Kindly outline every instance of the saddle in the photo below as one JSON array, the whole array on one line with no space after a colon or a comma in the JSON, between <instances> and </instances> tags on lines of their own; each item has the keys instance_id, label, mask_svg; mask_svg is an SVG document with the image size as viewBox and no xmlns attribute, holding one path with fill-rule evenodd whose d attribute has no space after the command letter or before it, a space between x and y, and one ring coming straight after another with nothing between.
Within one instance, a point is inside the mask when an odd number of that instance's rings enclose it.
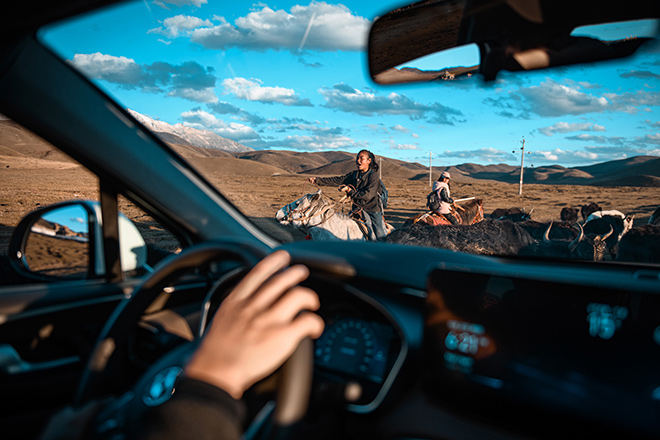
<instances>
[{"instance_id":1,"label":"saddle","mask_svg":"<svg viewBox=\"0 0 660 440\"><path fill-rule=\"evenodd\" d=\"M362 211L356 211L351 213L350 218L354 221L355 221L360 230L363 234L364 238L368 241L371 240L370 236L370 232L368 227L362 218L361 219L360 212Z\"/></svg>"},{"instance_id":2,"label":"saddle","mask_svg":"<svg viewBox=\"0 0 660 440\"><path fill-rule=\"evenodd\" d=\"M443 215L433 211L429 211L418 218L416 222L422 222L433 226L448 225L452 225L452 223ZM455 213L459 220L459 224L461 221L460 214Z\"/></svg>"}]
</instances>

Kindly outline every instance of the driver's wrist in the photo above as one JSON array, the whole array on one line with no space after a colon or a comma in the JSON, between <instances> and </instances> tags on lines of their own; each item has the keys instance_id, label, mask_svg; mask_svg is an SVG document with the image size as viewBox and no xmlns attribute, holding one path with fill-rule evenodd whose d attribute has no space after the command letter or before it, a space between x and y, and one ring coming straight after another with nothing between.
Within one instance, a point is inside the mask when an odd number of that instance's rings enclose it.
<instances>
[{"instance_id":1,"label":"driver's wrist","mask_svg":"<svg viewBox=\"0 0 660 440\"><path fill-rule=\"evenodd\" d=\"M209 373L206 368L197 365L193 360L184 368L184 375L189 378L207 383L221 389L226 392L236 400L240 400L245 390L245 388L240 385L229 377L224 375Z\"/></svg>"}]
</instances>

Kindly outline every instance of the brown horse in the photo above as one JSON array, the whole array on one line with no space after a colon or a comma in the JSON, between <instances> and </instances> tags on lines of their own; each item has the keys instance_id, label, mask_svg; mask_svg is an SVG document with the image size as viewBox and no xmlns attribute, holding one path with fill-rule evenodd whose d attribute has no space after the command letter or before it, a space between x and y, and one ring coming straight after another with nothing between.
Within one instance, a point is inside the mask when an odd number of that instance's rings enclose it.
<instances>
[{"instance_id":1,"label":"brown horse","mask_svg":"<svg viewBox=\"0 0 660 440\"><path fill-rule=\"evenodd\" d=\"M466 225L476 224L484 219L482 199L473 199L463 204L461 204L459 209L455 211L455 215L461 220L459 224ZM408 226L419 222L435 226L451 224L446 218L431 211L428 211L417 215L405 221L403 227Z\"/></svg>"}]
</instances>

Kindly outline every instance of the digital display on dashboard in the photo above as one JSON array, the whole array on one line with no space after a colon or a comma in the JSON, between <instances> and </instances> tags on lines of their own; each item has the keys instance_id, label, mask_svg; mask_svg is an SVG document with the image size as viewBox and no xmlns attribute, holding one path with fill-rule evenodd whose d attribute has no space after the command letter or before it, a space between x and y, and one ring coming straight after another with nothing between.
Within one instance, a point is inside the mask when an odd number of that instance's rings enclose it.
<instances>
[{"instance_id":1,"label":"digital display on dashboard","mask_svg":"<svg viewBox=\"0 0 660 440\"><path fill-rule=\"evenodd\" d=\"M451 389L469 405L472 398L475 406L510 404L515 409L534 408L554 414L561 413L593 422L653 436L660 435L660 296L652 293L631 292L512 277L438 270L430 275L425 314L424 357L425 381L432 397L446 397Z\"/></svg>"}]
</instances>

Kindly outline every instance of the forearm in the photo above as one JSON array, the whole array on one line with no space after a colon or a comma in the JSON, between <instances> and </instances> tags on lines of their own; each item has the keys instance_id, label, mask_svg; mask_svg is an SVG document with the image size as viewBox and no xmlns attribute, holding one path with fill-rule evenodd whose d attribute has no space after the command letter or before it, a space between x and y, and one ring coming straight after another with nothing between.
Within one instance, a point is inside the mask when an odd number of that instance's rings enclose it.
<instances>
[{"instance_id":1,"label":"forearm","mask_svg":"<svg viewBox=\"0 0 660 440\"><path fill-rule=\"evenodd\" d=\"M444 202L452 204L454 203L454 199L451 198L447 193L446 189L444 187L440 192L440 200Z\"/></svg>"},{"instance_id":2,"label":"forearm","mask_svg":"<svg viewBox=\"0 0 660 440\"><path fill-rule=\"evenodd\" d=\"M243 418L244 408L242 402L235 400L223 390L205 382L183 377L177 385L176 390L171 399L162 405L149 410L140 425L139 432L130 434L129 439L149 440L154 439L162 440L187 438L202 439L215 439L219 438L232 440L241 438L242 432L241 422Z\"/></svg>"},{"instance_id":3,"label":"forearm","mask_svg":"<svg viewBox=\"0 0 660 440\"><path fill-rule=\"evenodd\" d=\"M317 185L322 186L337 186L343 184L345 180L346 176L337 176L335 177L316 177L315 182Z\"/></svg>"}]
</instances>

